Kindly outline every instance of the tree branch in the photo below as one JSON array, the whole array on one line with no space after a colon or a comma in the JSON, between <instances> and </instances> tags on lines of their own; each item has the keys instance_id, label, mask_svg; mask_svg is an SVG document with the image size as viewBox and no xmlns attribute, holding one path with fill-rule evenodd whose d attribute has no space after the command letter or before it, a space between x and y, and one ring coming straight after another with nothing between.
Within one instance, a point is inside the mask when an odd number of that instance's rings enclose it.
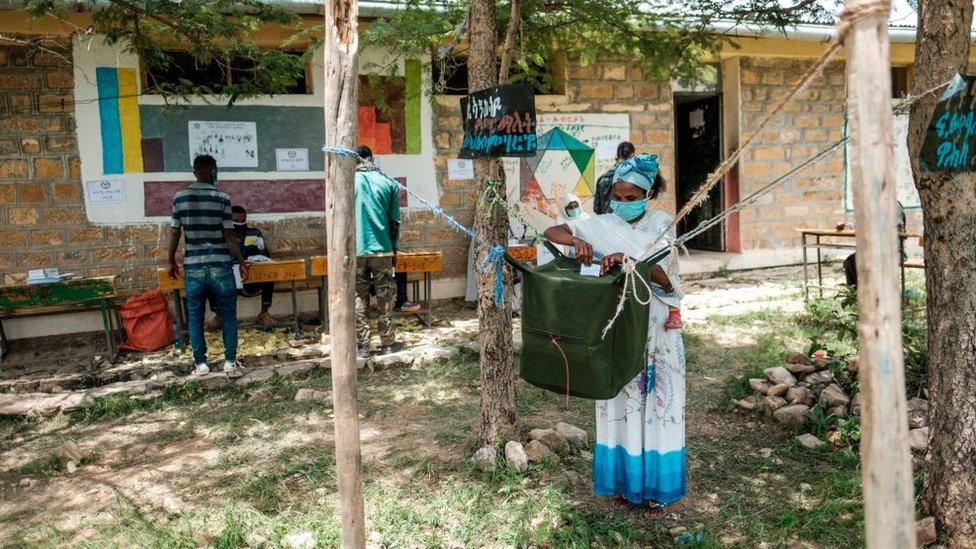
<instances>
[{"instance_id":1,"label":"tree branch","mask_svg":"<svg viewBox=\"0 0 976 549\"><path fill-rule=\"evenodd\" d=\"M511 0L511 17L506 30L506 34L502 52L499 70L499 85L504 85L508 80L513 55L515 47L515 36L521 22L521 0Z\"/></svg>"}]
</instances>

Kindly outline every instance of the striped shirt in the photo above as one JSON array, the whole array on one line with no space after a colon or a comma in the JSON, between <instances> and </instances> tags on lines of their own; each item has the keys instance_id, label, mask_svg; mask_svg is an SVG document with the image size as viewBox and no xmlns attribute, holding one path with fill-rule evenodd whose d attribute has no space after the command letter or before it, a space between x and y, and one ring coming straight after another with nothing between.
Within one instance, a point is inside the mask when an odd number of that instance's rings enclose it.
<instances>
[{"instance_id":1,"label":"striped shirt","mask_svg":"<svg viewBox=\"0 0 976 549\"><path fill-rule=\"evenodd\" d=\"M172 218L172 227L184 229L184 268L219 266L230 264L233 260L223 233L223 229L233 229L231 203L227 194L218 190L212 184L196 182L177 192L174 198Z\"/></svg>"}]
</instances>

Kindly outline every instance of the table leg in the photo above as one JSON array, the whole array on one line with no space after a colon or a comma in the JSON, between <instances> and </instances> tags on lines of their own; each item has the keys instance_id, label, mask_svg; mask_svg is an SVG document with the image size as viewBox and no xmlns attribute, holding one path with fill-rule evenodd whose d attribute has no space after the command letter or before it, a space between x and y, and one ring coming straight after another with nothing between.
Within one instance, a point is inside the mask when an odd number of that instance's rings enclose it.
<instances>
[{"instance_id":1,"label":"table leg","mask_svg":"<svg viewBox=\"0 0 976 549\"><path fill-rule=\"evenodd\" d=\"M432 277L430 272L424 272L424 284L425 302L424 306L425 312L425 322L424 320L425 327L430 327L432 324L432 304L431 291L432 285L431 281Z\"/></svg>"},{"instance_id":2,"label":"table leg","mask_svg":"<svg viewBox=\"0 0 976 549\"><path fill-rule=\"evenodd\" d=\"M297 290L296 283L293 279L291 282L291 296L293 312L294 322L294 338L297 340L300 336L299 313L297 303Z\"/></svg>"},{"instance_id":3,"label":"table leg","mask_svg":"<svg viewBox=\"0 0 976 549\"><path fill-rule=\"evenodd\" d=\"M822 251L820 247L821 241L820 235L816 235L816 242L817 246L816 250L817 256L817 265L818 287L818 293L820 298L824 297L823 296L823 291L822 268Z\"/></svg>"},{"instance_id":4,"label":"table leg","mask_svg":"<svg viewBox=\"0 0 976 549\"><path fill-rule=\"evenodd\" d=\"M804 231L801 235L801 244L803 259L804 290L805 294L805 301L809 301L809 285L808 262L807 239L807 235Z\"/></svg>"},{"instance_id":5,"label":"table leg","mask_svg":"<svg viewBox=\"0 0 976 549\"><path fill-rule=\"evenodd\" d=\"M901 290L902 302L905 302L906 274L904 261L905 255L905 239L901 237L899 239L899 263L901 271Z\"/></svg>"},{"instance_id":6,"label":"table leg","mask_svg":"<svg viewBox=\"0 0 976 549\"><path fill-rule=\"evenodd\" d=\"M107 347L109 356L109 361L113 363L115 362L117 356L117 352L112 331L111 321L108 309L107 300L101 300L101 310L103 322L103 329L105 334Z\"/></svg>"},{"instance_id":7,"label":"table leg","mask_svg":"<svg viewBox=\"0 0 976 549\"><path fill-rule=\"evenodd\" d=\"M9 350L9 345L5 333L3 326L2 319L0 319L0 361L2 361L6 356Z\"/></svg>"},{"instance_id":8,"label":"table leg","mask_svg":"<svg viewBox=\"0 0 976 549\"><path fill-rule=\"evenodd\" d=\"M330 333L330 323L328 303L328 276L322 276L320 305L322 317L322 325L325 333Z\"/></svg>"},{"instance_id":9,"label":"table leg","mask_svg":"<svg viewBox=\"0 0 976 549\"><path fill-rule=\"evenodd\" d=\"M184 331L184 319L182 302L179 290L173 290L174 307L175 311L176 330L177 330L175 342L177 343L177 349L181 350L185 348Z\"/></svg>"}]
</instances>

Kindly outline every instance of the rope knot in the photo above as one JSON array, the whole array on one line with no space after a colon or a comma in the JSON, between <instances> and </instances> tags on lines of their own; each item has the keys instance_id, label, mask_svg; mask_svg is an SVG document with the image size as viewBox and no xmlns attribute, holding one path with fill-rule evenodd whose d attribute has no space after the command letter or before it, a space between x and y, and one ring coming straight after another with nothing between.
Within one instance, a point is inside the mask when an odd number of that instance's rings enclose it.
<instances>
[{"instance_id":1,"label":"rope knot","mask_svg":"<svg viewBox=\"0 0 976 549\"><path fill-rule=\"evenodd\" d=\"M504 258L506 251L506 247L499 245L495 245L490 248L488 254L480 266L481 273L487 273L493 266L495 271L495 278L494 282L495 292L495 297L494 302L497 307L502 306L504 287L504 271L503 273Z\"/></svg>"}]
</instances>

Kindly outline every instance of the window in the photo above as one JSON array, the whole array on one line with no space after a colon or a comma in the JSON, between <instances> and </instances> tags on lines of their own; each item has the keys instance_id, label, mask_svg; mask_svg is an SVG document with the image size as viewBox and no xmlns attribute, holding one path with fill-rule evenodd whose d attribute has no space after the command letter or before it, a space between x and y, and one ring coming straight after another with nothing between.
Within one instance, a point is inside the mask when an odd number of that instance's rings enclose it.
<instances>
[{"instance_id":1,"label":"window","mask_svg":"<svg viewBox=\"0 0 976 549\"><path fill-rule=\"evenodd\" d=\"M528 71L523 71L521 67L513 62L510 73L509 83L524 82L531 84L536 95L560 95L565 93L564 78L564 70L561 63L555 61L542 65L532 65ZM432 78L435 88L435 93L446 95L468 95L468 73L467 56L456 56L448 58L442 62L435 60L432 64Z\"/></svg>"},{"instance_id":2,"label":"window","mask_svg":"<svg viewBox=\"0 0 976 549\"><path fill-rule=\"evenodd\" d=\"M226 86L251 83L258 89L269 89L256 70L257 63L254 59L239 57L203 64L197 61L188 51L170 51L166 53L170 60L168 64L147 69L145 73L145 87L148 93L158 94L171 90L178 83L188 83L194 86L208 87L214 93L220 93ZM289 94L310 94L312 89L307 67L305 68L292 85L282 93Z\"/></svg>"},{"instance_id":3,"label":"window","mask_svg":"<svg viewBox=\"0 0 976 549\"><path fill-rule=\"evenodd\" d=\"M904 98L910 90L909 79L909 67L891 67L892 98Z\"/></svg>"}]
</instances>

